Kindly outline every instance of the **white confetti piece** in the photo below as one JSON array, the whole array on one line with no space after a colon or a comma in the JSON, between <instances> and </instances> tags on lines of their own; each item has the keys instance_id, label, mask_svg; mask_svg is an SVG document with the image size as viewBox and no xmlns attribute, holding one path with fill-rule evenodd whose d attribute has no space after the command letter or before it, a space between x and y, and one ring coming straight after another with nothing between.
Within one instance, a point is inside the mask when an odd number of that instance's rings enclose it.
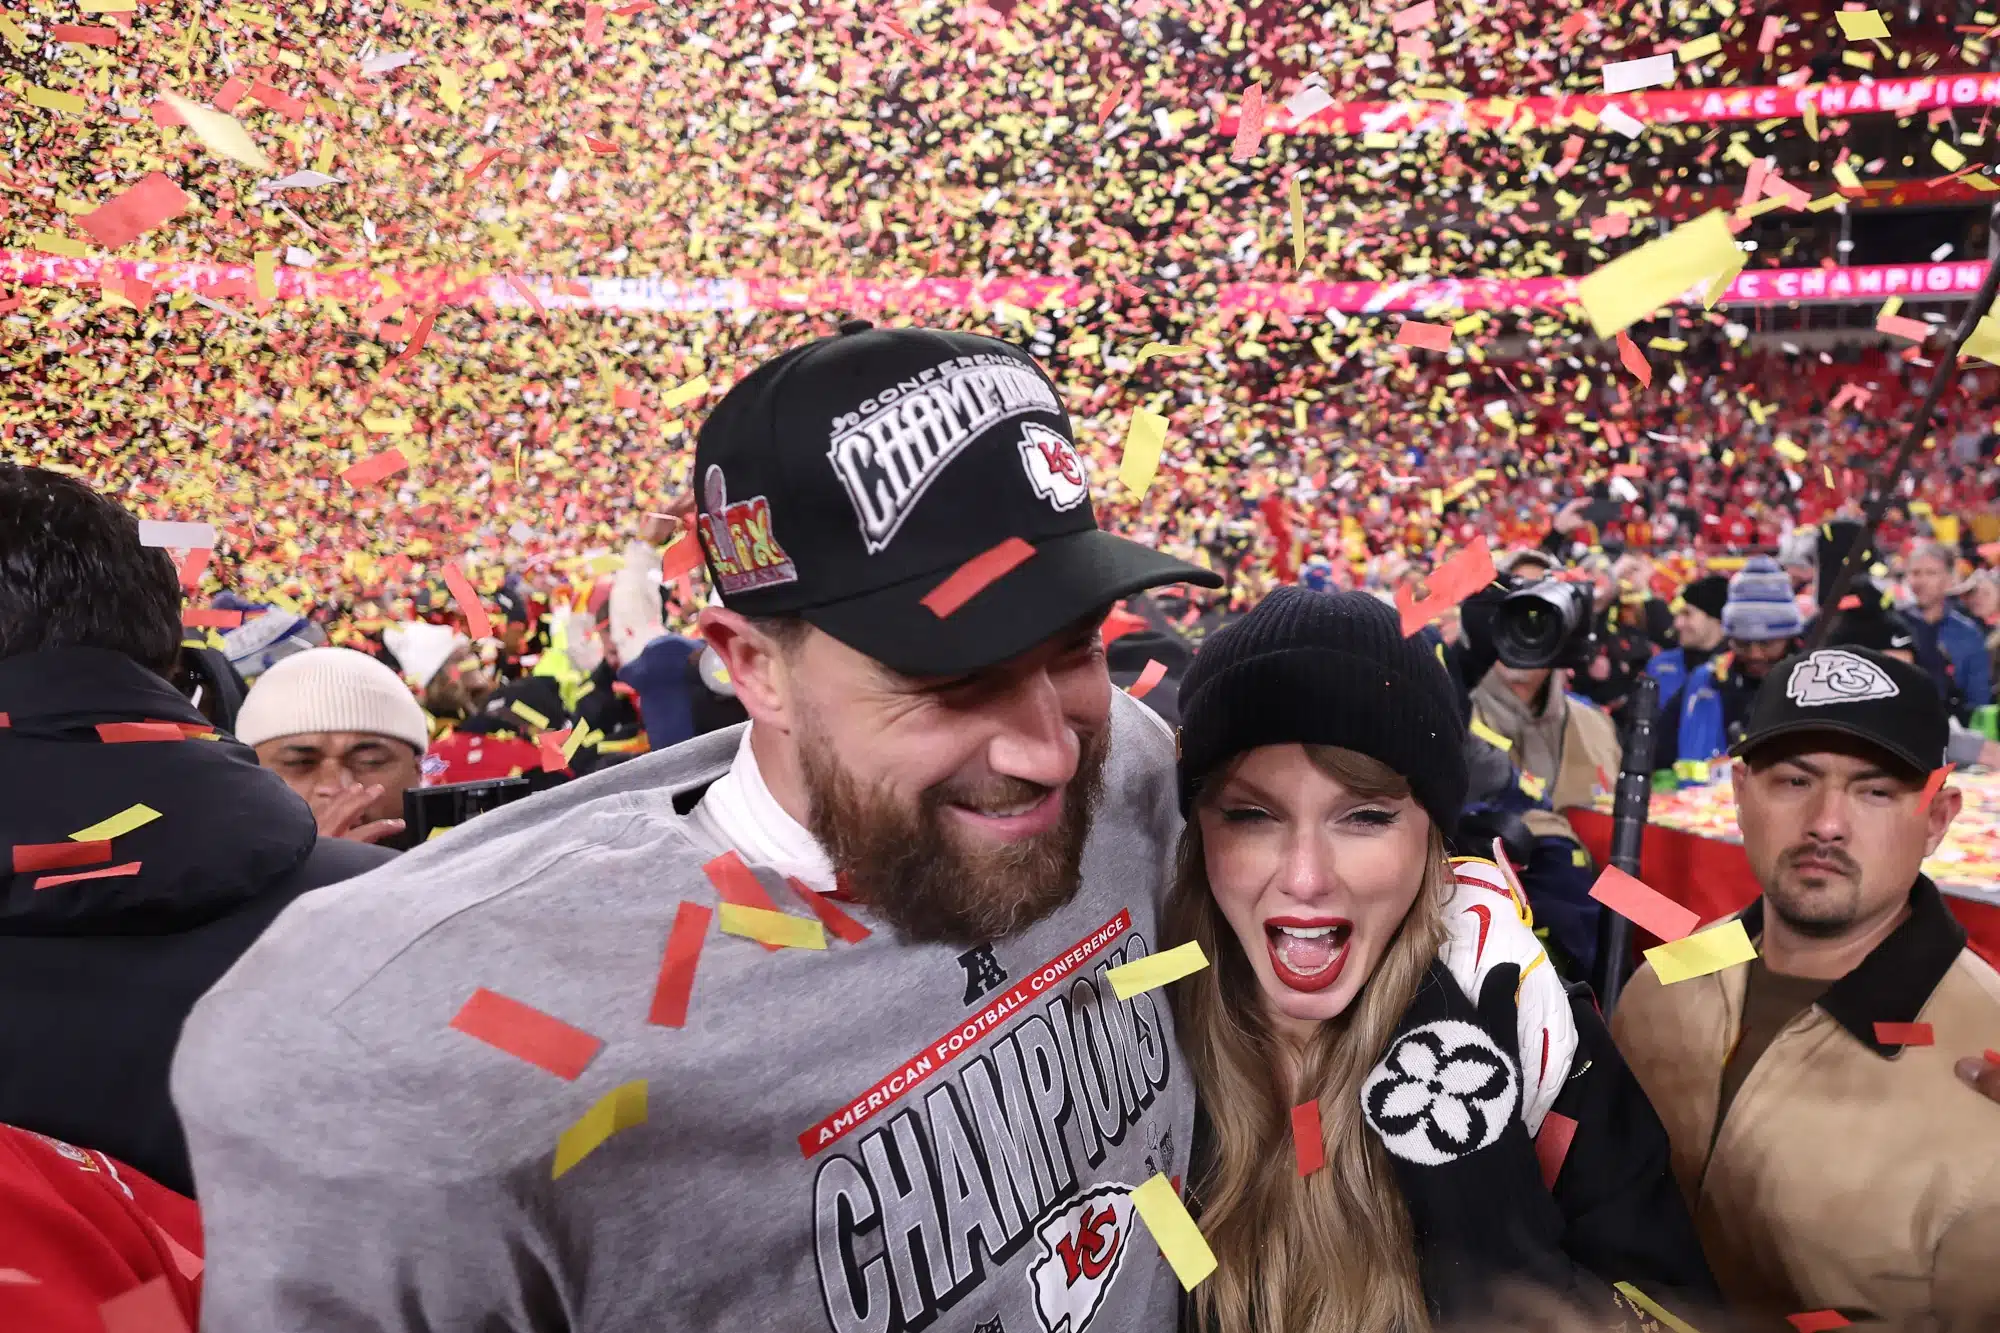
<instances>
[{"instance_id":1,"label":"white confetti piece","mask_svg":"<svg viewBox=\"0 0 2000 1333\"><path fill-rule=\"evenodd\" d=\"M1672 53L1608 64L1602 67L1603 91L1609 94L1623 93L1671 83L1675 70L1675 62Z\"/></svg>"},{"instance_id":2,"label":"white confetti piece","mask_svg":"<svg viewBox=\"0 0 2000 1333\"><path fill-rule=\"evenodd\" d=\"M1644 125L1617 106L1607 106L1599 114L1600 124L1626 137L1635 139L1643 133Z\"/></svg>"},{"instance_id":3,"label":"white confetti piece","mask_svg":"<svg viewBox=\"0 0 2000 1333\"><path fill-rule=\"evenodd\" d=\"M141 519L139 523L139 535L141 547L156 547L178 549L213 548L216 543L216 530L213 524L198 522L182 522L149 520Z\"/></svg>"}]
</instances>

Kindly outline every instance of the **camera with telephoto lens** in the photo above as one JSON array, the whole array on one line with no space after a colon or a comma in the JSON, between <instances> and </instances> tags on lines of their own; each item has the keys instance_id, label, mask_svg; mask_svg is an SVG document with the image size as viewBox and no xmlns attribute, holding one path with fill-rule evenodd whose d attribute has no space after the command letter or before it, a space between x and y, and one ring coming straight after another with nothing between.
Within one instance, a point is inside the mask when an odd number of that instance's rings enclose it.
<instances>
[{"instance_id":1,"label":"camera with telephoto lens","mask_svg":"<svg viewBox=\"0 0 2000 1333\"><path fill-rule=\"evenodd\" d=\"M1596 651L1597 627L1592 590L1590 585L1549 578L1507 594L1496 609L1492 633L1500 662L1517 669L1565 668L1583 669Z\"/></svg>"}]
</instances>

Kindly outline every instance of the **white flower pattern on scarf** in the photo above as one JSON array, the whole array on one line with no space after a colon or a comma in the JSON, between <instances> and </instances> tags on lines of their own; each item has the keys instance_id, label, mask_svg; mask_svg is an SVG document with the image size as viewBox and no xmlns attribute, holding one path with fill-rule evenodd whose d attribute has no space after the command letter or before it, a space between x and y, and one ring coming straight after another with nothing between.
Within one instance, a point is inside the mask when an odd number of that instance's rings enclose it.
<instances>
[{"instance_id":1,"label":"white flower pattern on scarf","mask_svg":"<svg viewBox=\"0 0 2000 1333\"><path fill-rule=\"evenodd\" d=\"M1518 1082L1513 1064L1481 1028L1466 1022L1447 1019L1424 1024L1399 1037L1372 1072L1362 1088L1363 1112L1387 1149L1400 1158L1423 1165L1442 1165L1495 1143L1515 1110Z\"/></svg>"}]
</instances>

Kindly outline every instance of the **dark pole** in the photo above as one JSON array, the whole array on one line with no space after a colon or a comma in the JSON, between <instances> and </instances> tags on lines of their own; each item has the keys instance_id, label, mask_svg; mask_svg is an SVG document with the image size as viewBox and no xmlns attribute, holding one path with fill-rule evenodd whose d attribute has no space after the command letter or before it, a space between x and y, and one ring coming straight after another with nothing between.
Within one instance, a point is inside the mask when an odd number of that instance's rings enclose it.
<instances>
[{"instance_id":1,"label":"dark pole","mask_svg":"<svg viewBox=\"0 0 2000 1333\"><path fill-rule=\"evenodd\" d=\"M1827 594L1805 647L1808 652L1823 645L1839 607L1872 544L1874 533L1915 451L1929 433L1933 414L1944 392L1957 376L1960 351L1982 318L1990 310L2000 286L2000 204L1990 214L1989 268L1952 340L1947 354L1941 357L1916 416L1889 467L1877 478L1861 522L1861 529L1847 551Z\"/></svg>"},{"instance_id":2,"label":"dark pole","mask_svg":"<svg viewBox=\"0 0 2000 1333\"><path fill-rule=\"evenodd\" d=\"M1655 745L1654 727L1659 701L1659 681L1650 675L1641 675L1627 702L1631 723L1616 791L1610 852L1610 863L1636 878L1640 875L1642 842L1648 814ZM1603 1012L1608 1018L1615 1008L1632 966L1632 922L1608 908L1600 908L1596 989Z\"/></svg>"}]
</instances>

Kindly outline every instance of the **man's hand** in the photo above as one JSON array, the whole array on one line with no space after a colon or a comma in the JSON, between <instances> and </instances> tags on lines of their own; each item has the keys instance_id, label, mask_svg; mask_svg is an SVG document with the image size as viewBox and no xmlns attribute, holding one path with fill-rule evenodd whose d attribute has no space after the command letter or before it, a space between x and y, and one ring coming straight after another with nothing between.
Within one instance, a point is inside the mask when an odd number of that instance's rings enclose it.
<instances>
[{"instance_id":1,"label":"man's hand","mask_svg":"<svg viewBox=\"0 0 2000 1333\"><path fill-rule=\"evenodd\" d=\"M406 825L402 819L382 819L355 826L355 822L386 790L378 784L347 789L314 809L319 835L373 844L402 832Z\"/></svg>"},{"instance_id":2,"label":"man's hand","mask_svg":"<svg viewBox=\"0 0 2000 1333\"><path fill-rule=\"evenodd\" d=\"M2000 1063L1990 1058L1993 1053L1989 1052L1987 1058L1966 1058L1957 1062L1955 1070L1959 1077L1975 1090L1996 1103L2000 1103Z\"/></svg>"},{"instance_id":3,"label":"man's hand","mask_svg":"<svg viewBox=\"0 0 2000 1333\"><path fill-rule=\"evenodd\" d=\"M636 534L638 539L656 547L663 546L677 533L681 526L681 519L671 514L649 512L642 517L638 525Z\"/></svg>"},{"instance_id":4,"label":"man's hand","mask_svg":"<svg viewBox=\"0 0 2000 1333\"><path fill-rule=\"evenodd\" d=\"M1580 497L1565 504L1555 517L1552 524L1554 531L1560 534L1568 534L1583 525L1583 511L1591 502L1588 497Z\"/></svg>"}]
</instances>

